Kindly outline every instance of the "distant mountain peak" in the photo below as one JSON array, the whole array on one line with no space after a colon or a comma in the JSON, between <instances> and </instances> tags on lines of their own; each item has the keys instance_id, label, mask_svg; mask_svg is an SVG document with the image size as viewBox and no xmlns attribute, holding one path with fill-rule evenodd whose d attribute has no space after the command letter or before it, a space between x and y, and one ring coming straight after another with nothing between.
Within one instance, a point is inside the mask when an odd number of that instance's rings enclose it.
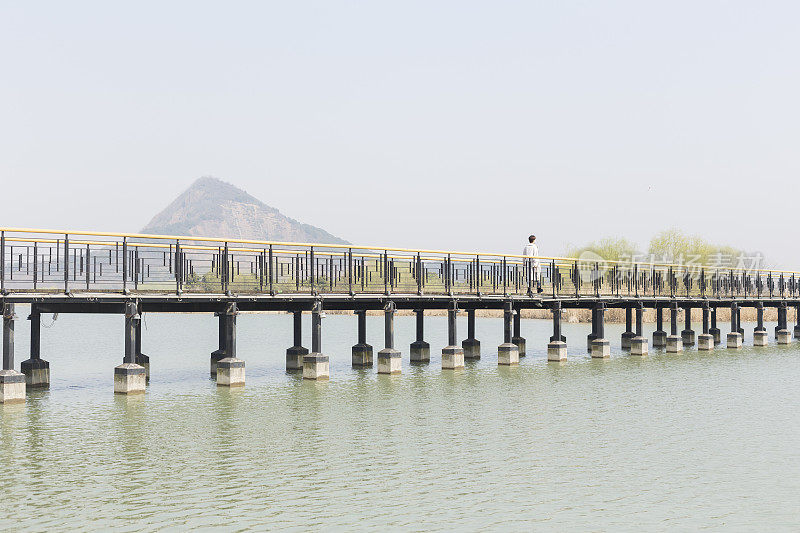
<instances>
[{"instance_id":1,"label":"distant mountain peak","mask_svg":"<svg viewBox=\"0 0 800 533\"><path fill-rule=\"evenodd\" d=\"M181 235L292 242L308 242L326 244L348 244L348 242L312 225L302 223L285 216L277 209L266 204L244 191L231 184L211 176L203 176L198 179L146 225L140 232L152 234Z\"/></svg>"}]
</instances>

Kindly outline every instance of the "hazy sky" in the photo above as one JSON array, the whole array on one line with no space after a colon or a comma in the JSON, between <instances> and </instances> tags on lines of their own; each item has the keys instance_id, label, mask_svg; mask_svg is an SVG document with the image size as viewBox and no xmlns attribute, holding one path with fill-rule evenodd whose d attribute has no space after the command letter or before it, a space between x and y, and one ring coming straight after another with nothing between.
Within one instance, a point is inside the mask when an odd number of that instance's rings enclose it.
<instances>
[{"instance_id":1,"label":"hazy sky","mask_svg":"<svg viewBox=\"0 0 800 533\"><path fill-rule=\"evenodd\" d=\"M719 242L764 252L775 264L800 268L800 246L796 243L800 134L800 2L686 2L534 1L262 2L45 2L0 0L0 225L136 231L200 175L213 175L235 184L288 215L357 243L519 253L529 232L537 233L544 256L606 236L624 236L645 245L653 233L672 225Z\"/></svg>"}]
</instances>

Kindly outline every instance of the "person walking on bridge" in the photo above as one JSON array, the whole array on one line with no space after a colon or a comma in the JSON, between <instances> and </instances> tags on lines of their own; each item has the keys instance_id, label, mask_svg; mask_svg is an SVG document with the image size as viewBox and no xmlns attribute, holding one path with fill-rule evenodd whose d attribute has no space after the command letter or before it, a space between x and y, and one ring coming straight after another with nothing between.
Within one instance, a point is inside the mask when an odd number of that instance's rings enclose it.
<instances>
[{"instance_id":1,"label":"person walking on bridge","mask_svg":"<svg viewBox=\"0 0 800 533\"><path fill-rule=\"evenodd\" d=\"M537 293L543 292L541 285L540 276L541 272L539 258L538 260L539 252L538 245L535 243L536 237L535 235L529 235L529 243L524 247L522 255L526 257L525 259L528 272L533 272L533 278L531 286L535 284L537 288ZM529 295L532 291L529 287Z\"/></svg>"}]
</instances>

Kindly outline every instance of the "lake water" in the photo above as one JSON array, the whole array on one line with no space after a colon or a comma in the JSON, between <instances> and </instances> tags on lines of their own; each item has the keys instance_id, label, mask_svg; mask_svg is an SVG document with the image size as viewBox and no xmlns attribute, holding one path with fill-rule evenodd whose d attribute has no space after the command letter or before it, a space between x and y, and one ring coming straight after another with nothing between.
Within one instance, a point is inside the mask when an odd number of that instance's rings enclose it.
<instances>
[{"instance_id":1,"label":"lake water","mask_svg":"<svg viewBox=\"0 0 800 533\"><path fill-rule=\"evenodd\" d=\"M290 530L632 530L797 530L800 526L800 420L800 345L752 347L752 324L746 324L746 346L742 350L667 354L656 350L644 359L623 354L619 347L620 325L606 325L612 344L611 360L592 361L584 350L589 324L564 324L570 350L567 364L545 362L550 321L523 320L529 355L515 368L497 367L495 350L502 337L502 319L481 318L476 322L484 358L461 371L441 371L439 355L446 339L446 317L426 318L426 336L433 350L430 365L410 366L407 347L414 337L414 317L396 317L396 344L404 353L402 376L378 376L375 369L352 370L349 347L355 343L355 316L330 315L323 320L323 350L331 359L331 382L308 382L284 372L284 351L291 343L291 315L241 314L238 321L238 355L247 362L247 386L237 390L218 389L208 377L209 355L217 343L216 319L209 315L146 315L142 350L151 357L151 381L145 396L123 397L113 395L113 367L122 362L122 317L63 315L50 327L51 316L42 316L42 357L51 362L52 388L30 393L26 404L0 406L0 529L156 531L165 528L285 529ZM28 356L28 323L17 321L17 364ZM382 317L368 317L369 343L382 348ZM459 338L467 331L465 321L459 323ZM24 319L28 309L18 305L18 315Z\"/></svg>"}]
</instances>

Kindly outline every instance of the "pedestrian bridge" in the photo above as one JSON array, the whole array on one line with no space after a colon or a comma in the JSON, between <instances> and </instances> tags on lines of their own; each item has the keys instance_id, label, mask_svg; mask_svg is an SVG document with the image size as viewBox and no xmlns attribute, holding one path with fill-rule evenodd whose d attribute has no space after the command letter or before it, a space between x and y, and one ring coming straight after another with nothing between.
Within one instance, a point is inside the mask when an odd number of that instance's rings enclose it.
<instances>
[{"instance_id":1,"label":"pedestrian bridge","mask_svg":"<svg viewBox=\"0 0 800 533\"><path fill-rule=\"evenodd\" d=\"M528 258L514 254L398 248L394 247L275 242L211 237L175 236L22 228L0 228L0 295L3 313L3 369L0 373L0 402L24 400L25 388L49 385L49 365L39 354L40 313L117 313L124 316L125 351L122 364L114 370L116 393L144 392L149 374L149 358L141 352L141 314L149 312L213 312L219 316L219 347L211 354L211 371L221 386L244 384L244 362L236 358L236 314L241 311L284 311L294 313L294 346L287 349L287 371L301 371L307 379L329 379L329 360L321 348L323 310L351 310L357 315L357 340L352 353L352 365L373 366L373 348L366 344L366 310L382 310L385 315L385 347L377 353L378 373L400 374L403 354L394 347L394 313L398 308L416 311L417 337L408 350L411 363L429 362L431 349L424 339L424 311L448 309L449 341L441 356L444 371L464 367L464 359L481 357L480 340L473 338L476 309L503 309L505 342L497 348L498 364L513 365L526 353L519 311L535 307L553 310L553 333L548 342L548 361L564 361L567 356L566 339L561 332L561 308L592 309L592 330L587 336L587 351L593 357L608 358L611 344L604 338L604 309L625 308L626 327L621 346L633 355L647 355L649 343L642 335L642 311L654 307L658 322L651 346L678 353L687 345L710 351L722 340L715 313L720 306L731 309L731 328L725 342L729 348L741 347L745 335L739 320L741 307L755 307L759 313L752 343L759 345L769 342L763 323L764 306L779 310L775 341L786 344L792 339L787 324L788 309L800 306L799 272L789 271L558 257ZM17 373L14 364L14 305L31 304L31 354ZM304 311L312 314L311 351L302 346L301 315ZM458 344L455 316L464 311L468 318L468 337ZM703 309L703 332L696 338L691 328L691 308ZM678 313L683 311L685 328L678 334ZM664 310L669 313L670 333L664 331Z\"/></svg>"}]
</instances>

